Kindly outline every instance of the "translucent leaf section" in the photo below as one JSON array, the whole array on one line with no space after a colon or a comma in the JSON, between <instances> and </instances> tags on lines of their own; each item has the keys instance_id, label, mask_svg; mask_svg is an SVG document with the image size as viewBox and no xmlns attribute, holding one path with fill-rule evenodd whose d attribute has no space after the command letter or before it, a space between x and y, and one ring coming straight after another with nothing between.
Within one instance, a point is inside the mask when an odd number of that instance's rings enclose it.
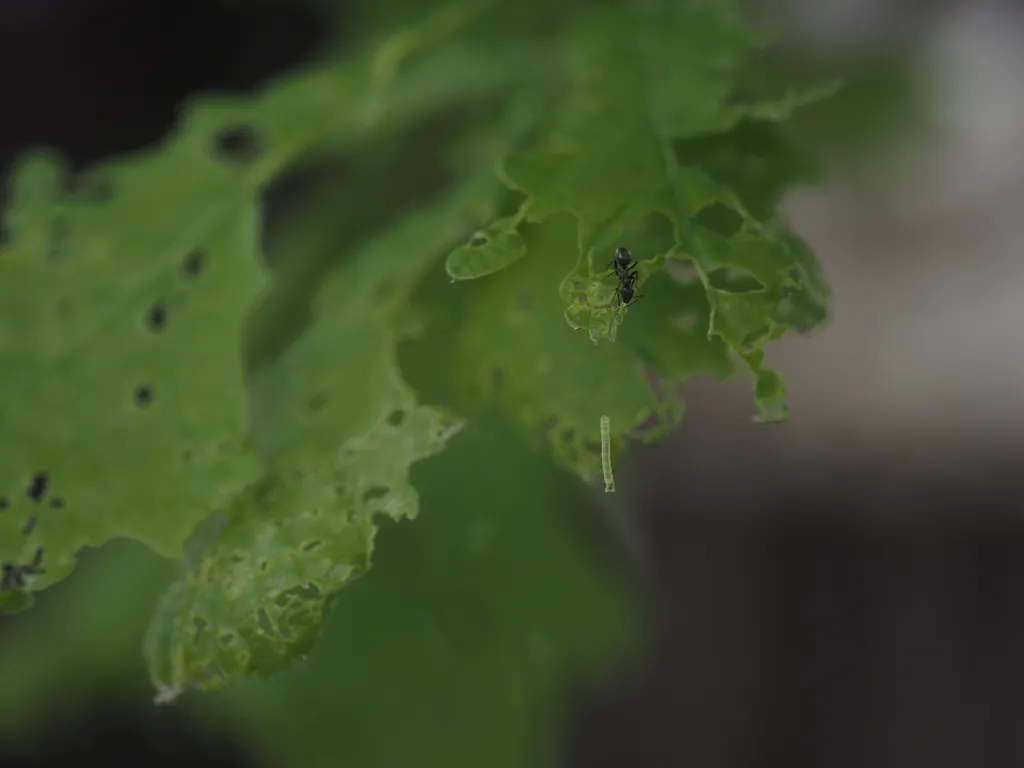
<instances>
[{"instance_id":1,"label":"translucent leaf section","mask_svg":"<svg viewBox=\"0 0 1024 768\"><path fill-rule=\"evenodd\" d=\"M504 269L525 255L526 247L522 237L516 230L520 217L506 217L493 222L485 228L475 233L469 242L458 247L447 257L446 268L449 275L453 280L465 280L479 278Z\"/></svg>"},{"instance_id":2,"label":"translucent leaf section","mask_svg":"<svg viewBox=\"0 0 1024 768\"><path fill-rule=\"evenodd\" d=\"M410 292L428 266L435 263L462 231L461 222L480 206L481 196L498 191L496 180L469 182L446 199L406 218L339 266L318 296L311 325L299 339L254 374L254 408L262 422L273 424L271 453L274 471L249 493L238 499L220 528L200 535L198 559L164 597L148 633L146 651L152 680L165 699L187 688L215 689L249 674L269 675L311 647L329 599L369 568L379 514L395 520L417 515L418 497L408 478L410 464L439 452L460 425L434 409L420 406L401 376L395 357L396 340L411 327L397 329ZM275 314L302 296L270 295L260 310ZM294 224L301 231L304 218Z\"/></svg>"},{"instance_id":3,"label":"translucent leaf section","mask_svg":"<svg viewBox=\"0 0 1024 768\"><path fill-rule=\"evenodd\" d=\"M458 341L457 369L465 374L464 387L471 398L500 401L528 432L546 434L557 458L585 478L592 478L601 470L600 416L609 414L617 437L643 426L660 408L649 386L642 363L626 345L586 345L563 321L564 306L557 291L558 281L575 260L576 223L568 216L556 216L541 225L524 229L528 256L502 273L502 279L481 284L473 295L471 307Z\"/></svg>"},{"instance_id":4,"label":"translucent leaf section","mask_svg":"<svg viewBox=\"0 0 1024 768\"><path fill-rule=\"evenodd\" d=\"M648 300L642 307L620 310L614 297L616 279L608 286L606 263L620 244L634 251L638 281L630 287L638 298L667 261L683 261L695 267L705 294L707 351L725 348L753 373L759 420L785 419L784 389L777 374L764 366L764 345L792 329L805 332L825 318L828 291L809 254L776 218L777 196L806 170L803 158L778 157L775 147L748 149L741 144L750 124L783 120L797 108L833 93L835 84L787 93L776 102L738 102L735 85L742 65L768 38L742 23L733 3L655 1L641 6L599 9L584 17L571 31L569 46L576 78L550 133L532 147L510 154L501 168L506 183L525 194L528 221L541 222L564 212L575 216L577 263L560 282L567 322L595 342L615 341L627 317L660 312L660 321L644 325L661 343L643 345L669 370L680 373L710 366L717 374L726 366L699 356L690 364L667 348L669 338L690 339L689 331L676 327L676 317L696 310L693 301L674 308ZM726 157L745 156L742 173L720 174L693 149L694 145L722 143ZM666 219L672 236L644 248L630 239L654 213Z\"/></svg>"},{"instance_id":5,"label":"translucent leaf section","mask_svg":"<svg viewBox=\"0 0 1024 768\"><path fill-rule=\"evenodd\" d=\"M433 410L415 407L410 401L395 401L402 419L384 419L362 436L344 443L336 459L288 461L268 485L239 500L240 516L227 525L193 571L171 587L161 600L146 643L152 676L163 696L171 697L186 686L215 690L233 679L256 673L266 677L288 664L298 654L308 651L319 631L329 599L352 580L369 570L377 525L372 518L379 512L395 519L416 516L417 496L407 477L409 464L441 451L445 443L445 427Z\"/></svg>"}]
</instances>

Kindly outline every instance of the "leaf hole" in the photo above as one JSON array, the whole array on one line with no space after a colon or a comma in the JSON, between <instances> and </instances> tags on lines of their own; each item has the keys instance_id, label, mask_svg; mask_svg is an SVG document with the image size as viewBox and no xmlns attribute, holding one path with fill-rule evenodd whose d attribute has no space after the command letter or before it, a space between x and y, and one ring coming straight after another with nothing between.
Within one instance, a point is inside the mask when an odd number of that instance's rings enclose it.
<instances>
[{"instance_id":1,"label":"leaf hole","mask_svg":"<svg viewBox=\"0 0 1024 768\"><path fill-rule=\"evenodd\" d=\"M134 394L134 399L137 406L144 408L151 404L154 397L154 393L151 386L143 384L136 387Z\"/></svg>"},{"instance_id":2,"label":"leaf hole","mask_svg":"<svg viewBox=\"0 0 1024 768\"><path fill-rule=\"evenodd\" d=\"M37 523L37 517L34 515L30 515L26 520L21 530L21 534L24 536L29 536L34 530Z\"/></svg>"},{"instance_id":3,"label":"leaf hole","mask_svg":"<svg viewBox=\"0 0 1024 768\"><path fill-rule=\"evenodd\" d=\"M258 157L261 151L260 142L255 129L250 124L238 124L224 129L218 132L214 140L215 154L220 158L229 162L244 164L250 163Z\"/></svg>"},{"instance_id":4,"label":"leaf hole","mask_svg":"<svg viewBox=\"0 0 1024 768\"><path fill-rule=\"evenodd\" d=\"M4 563L2 571L2 579L0 579L0 591L24 586L24 581L22 577L20 569L10 563Z\"/></svg>"},{"instance_id":5,"label":"leaf hole","mask_svg":"<svg viewBox=\"0 0 1024 768\"><path fill-rule=\"evenodd\" d=\"M191 279L199 276L202 272L205 266L205 254L200 249L194 249L187 254L181 265L181 272L184 277Z\"/></svg>"},{"instance_id":6,"label":"leaf hole","mask_svg":"<svg viewBox=\"0 0 1024 768\"><path fill-rule=\"evenodd\" d=\"M401 425L405 418L405 412L401 409L395 409L387 416L387 423L396 428Z\"/></svg>"},{"instance_id":7,"label":"leaf hole","mask_svg":"<svg viewBox=\"0 0 1024 768\"><path fill-rule=\"evenodd\" d=\"M665 265L665 269L673 279L680 283L686 284L699 282L699 275L692 263L686 262L687 263L671 260Z\"/></svg>"},{"instance_id":8,"label":"leaf hole","mask_svg":"<svg viewBox=\"0 0 1024 768\"><path fill-rule=\"evenodd\" d=\"M367 504L371 501L382 498L390 492L390 488L386 486L372 486L363 493L361 497L363 504Z\"/></svg>"},{"instance_id":9,"label":"leaf hole","mask_svg":"<svg viewBox=\"0 0 1024 768\"><path fill-rule=\"evenodd\" d=\"M309 552L319 547L323 543L319 540L315 540L302 545L301 550L304 552Z\"/></svg>"},{"instance_id":10,"label":"leaf hole","mask_svg":"<svg viewBox=\"0 0 1024 768\"><path fill-rule=\"evenodd\" d=\"M42 574L46 572L41 566L43 555L43 547L38 547L30 563L22 567L23 572L33 575Z\"/></svg>"},{"instance_id":11,"label":"leaf hole","mask_svg":"<svg viewBox=\"0 0 1024 768\"><path fill-rule=\"evenodd\" d=\"M692 331L697 326L698 318L696 314L692 313L686 313L677 320L679 326L688 331Z\"/></svg>"},{"instance_id":12,"label":"leaf hole","mask_svg":"<svg viewBox=\"0 0 1024 768\"><path fill-rule=\"evenodd\" d=\"M26 490L26 494L30 500L36 503L40 503L43 499L46 493L49 483L49 477L47 473L43 472L38 472L33 477L29 485Z\"/></svg>"},{"instance_id":13,"label":"leaf hole","mask_svg":"<svg viewBox=\"0 0 1024 768\"><path fill-rule=\"evenodd\" d=\"M151 332L158 333L163 330L166 324L167 313L166 308L162 301L156 301L147 311L145 321L147 327Z\"/></svg>"},{"instance_id":14,"label":"leaf hole","mask_svg":"<svg viewBox=\"0 0 1024 768\"><path fill-rule=\"evenodd\" d=\"M711 271L708 275L710 285L716 289L733 293L746 293L763 291L765 287L754 275L743 269L735 267L723 267Z\"/></svg>"},{"instance_id":15,"label":"leaf hole","mask_svg":"<svg viewBox=\"0 0 1024 768\"><path fill-rule=\"evenodd\" d=\"M193 647L198 647L202 636L208 624L202 617L195 617L193 623L195 628L195 632L193 638Z\"/></svg>"},{"instance_id":16,"label":"leaf hole","mask_svg":"<svg viewBox=\"0 0 1024 768\"><path fill-rule=\"evenodd\" d=\"M273 624L266 610L262 607L258 609L257 616L259 627L265 633L269 635L275 634Z\"/></svg>"},{"instance_id":17,"label":"leaf hole","mask_svg":"<svg viewBox=\"0 0 1024 768\"><path fill-rule=\"evenodd\" d=\"M713 203L700 211L694 218L695 223L725 237L730 237L735 234L741 229L743 222L742 216L734 210L720 203Z\"/></svg>"}]
</instances>

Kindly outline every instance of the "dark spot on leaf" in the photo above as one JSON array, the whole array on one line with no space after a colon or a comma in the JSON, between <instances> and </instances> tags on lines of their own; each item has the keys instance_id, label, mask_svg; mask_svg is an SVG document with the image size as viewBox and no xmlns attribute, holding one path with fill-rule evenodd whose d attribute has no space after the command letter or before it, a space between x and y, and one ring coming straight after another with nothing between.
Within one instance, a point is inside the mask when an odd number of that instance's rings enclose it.
<instances>
[{"instance_id":1,"label":"dark spot on leaf","mask_svg":"<svg viewBox=\"0 0 1024 768\"><path fill-rule=\"evenodd\" d=\"M275 634L273 625L269 616L269 615L265 609L261 607L258 611L257 614L259 626L267 635Z\"/></svg>"},{"instance_id":2,"label":"dark spot on leaf","mask_svg":"<svg viewBox=\"0 0 1024 768\"><path fill-rule=\"evenodd\" d=\"M601 452L601 446L599 442L589 440L584 442L584 447L586 451L597 454Z\"/></svg>"},{"instance_id":3,"label":"dark spot on leaf","mask_svg":"<svg viewBox=\"0 0 1024 768\"><path fill-rule=\"evenodd\" d=\"M219 642L222 647L230 645L234 638L234 633L224 633L219 637Z\"/></svg>"},{"instance_id":4,"label":"dark spot on leaf","mask_svg":"<svg viewBox=\"0 0 1024 768\"><path fill-rule=\"evenodd\" d=\"M9 503L6 497L0 497L0 511L8 509Z\"/></svg>"},{"instance_id":5,"label":"dark spot on leaf","mask_svg":"<svg viewBox=\"0 0 1024 768\"><path fill-rule=\"evenodd\" d=\"M182 462L186 464L190 462L193 457L193 453L191 449L187 449L182 451L181 458Z\"/></svg>"},{"instance_id":6,"label":"dark spot on leaf","mask_svg":"<svg viewBox=\"0 0 1024 768\"><path fill-rule=\"evenodd\" d=\"M40 546L37 549L33 557L32 564L33 568L39 568L40 564L41 565L44 553L44 548Z\"/></svg>"},{"instance_id":7,"label":"dark spot on leaf","mask_svg":"<svg viewBox=\"0 0 1024 768\"><path fill-rule=\"evenodd\" d=\"M34 515L30 515L26 520L21 530L22 535L27 536L31 534L35 527L37 522L37 517Z\"/></svg>"},{"instance_id":8,"label":"dark spot on leaf","mask_svg":"<svg viewBox=\"0 0 1024 768\"><path fill-rule=\"evenodd\" d=\"M195 628L195 632L193 638L193 646L198 647L202 635L208 624L205 620L200 617L195 617L193 623Z\"/></svg>"},{"instance_id":9,"label":"dark spot on leaf","mask_svg":"<svg viewBox=\"0 0 1024 768\"><path fill-rule=\"evenodd\" d=\"M235 554L230 557L232 562L237 564L244 562L245 558L239 554Z\"/></svg>"},{"instance_id":10,"label":"dark spot on leaf","mask_svg":"<svg viewBox=\"0 0 1024 768\"><path fill-rule=\"evenodd\" d=\"M26 491L28 498L34 502L40 503L44 497L48 488L49 478L46 472L38 472L33 477Z\"/></svg>"},{"instance_id":11,"label":"dark spot on leaf","mask_svg":"<svg viewBox=\"0 0 1024 768\"><path fill-rule=\"evenodd\" d=\"M309 409L315 412L322 410L327 405L329 398L325 393L317 393L310 398L307 404Z\"/></svg>"},{"instance_id":12,"label":"dark spot on leaf","mask_svg":"<svg viewBox=\"0 0 1024 768\"><path fill-rule=\"evenodd\" d=\"M471 237L470 244L473 247L479 247L484 245L489 242L489 238L485 234L478 232Z\"/></svg>"},{"instance_id":13,"label":"dark spot on leaf","mask_svg":"<svg viewBox=\"0 0 1024 768\"><path fill-rule=\"evenodd\" d=\"M318 540L313 540L315 541L308 542L301 547L302 551L307 552L311 551L316 548L320 546L322 542Z\"/></svg>"},{"instance_id":14,"label":"dark spot on leaf","mask_svg":"<svg viewBox=\"0 0 1024 768\"><path fill-rule=\"evenodd\" d=\"M574 428L568 427L563 430L561 436L562 442L567 443L571 443L575 438L576 433Z\"/></svg>"},{"instance_id":15,"label":"dark spot on leaf","mask_svg":"<svg viewBox=\"0 0 1024 768\"><path fill-rule=\"evenodd\" d=\"M259 139L254 128L247 124L240 124L221 130L216 136L214 142L216 155L223 160L236 163L250 163L258 157L261 151Z\"/></svg>"},{"instance_id":16,"label":"dark spot on leaf","mask_svg":"<svg viewBox=\"0 0 1024 768\"><path fill-rule=\"evenodd\" d=\"M396 409L389 414L386 421L393 427L399 427L404 420L405 416L404 411L400 409Z\"/></svg>"},{"instance_id":17,"label":"dark spot on leaf","mask_svg":"<svg viewBox=\"0 0 1024 768\"><path fill-rule=\"evenodd\" d=\"M51 225L45 255L47 260L52 263L58 262L64 260L69 254L68 245L71 229L71 225L68 219L62 217L54 219Z\"/></svg>"},{"instance_id":18,"label":"dark spot on leaf","mask_svg":"<svg viewBox=\"0 0 1024 768\"><path fill-rule=\"evenodd\" d=\"M157 300L149 309L146 314L146 324L149 330L155 333L161 332L165 328L167 312L163 302Z\"/></svg>"},{"instance_id":19,"label":"dark spot on leaf","mask_svg":"<svg viewBox=\"0 0 1024 768\"><path fill-rule=\"evenodd\" d=\"M11 238L10 233L8 229L4 224L0 224L0 248L5 247L11 244Z\"/></svg>"},{"instance_id":20,"label":"dark spot on leaf","mask_svg":"<svg viewBox=\"0 0 1024 768\"><path fill-rule=\"evenodd\" d=\"M195 249L188 253L182 263L181 271L184 277L189 278L194 278L200 275L204 268L206 259L202 250Z\"/></svg>"},{"instance_id":21,"label":"dark spot on leaf","mask_svg":"<svg viewBox=\"0 0 1024 768\"><path fill-rule=\"evenodd\" d=\"M382 498L389 493L390 489L386 486L373 486L364 492L361 498L363 503L366 504L371 501Z\"/></svg>"},{"instance_id":22,"label":"dark spot on leaf","mask_svg":"<svg viewBox=\"0 0 1024 768\"><path fill-rule=\"evenodd\" d=\"M65 503L62 497L55 497L51 499L49 506L53 509L60 509L64 507Z\"/></svg>"},{"instance_id":23,"label":"dark spot on leaf","mask_svg":"<svg viewBox=\"0 0 1024 768\"><path fill-rule=\"evenodd\" d=\"M261 562L259 567L261 571L265 571L266 570L268 565L268 561L266 560L261 561Z\"/></svg>"},{"instance_id":24,"label":"dark spot on leaf","mask_svg":"<svg viewBox=\"0 0 1024 768\"><path fill-rule=\"evenodd\" d=\"M154 395L152 388L148 385L140 385L135 389L134 396L136 404L140 407L147 407L152 402Z\"/></svg>"},{"instance_id":25,"label":"dark spot on leaf","mask_svg":"<svg viewBox=\"0 0 1024 768\"><path fill-rule=\"evenodd\" d=\"M218 445L218 450L222 453L226 453L232 450L234 446L234 441L230 439L223 439Z\"/></svg>"},{"instance_id":26,"label":"dark spot on leaf","mask_svg":"<svg viewBox=\"0 0 1024 768\"><path fill-rule=\"evenodd\" d=\"M730 237L738 232L742 226L743 220L740 214L720 203L713 203L700 211L694 218L697 224L725 237Z\"/></svg>"},{"instance_id":27,"label":"dark spot on leaf","mask_svg":"<svg viewBox=\"0 0 1024 768\"><path fill-rule=\"evenodd\" d=\"M16 566L10 563L4 563L3 568L3 575L0 581L0 590L24 587L25 583L22 574L22 570Z\"/></svg>"},{"instance_id":28,"label":"dark spot on leaf","mask_svg":"<svg viewBox=\"0 0 1024 768\"><path fill-rule=\"evenodd\" d=\"M504 388L504 374L501 367L496 366L492 371L492 385L495 393L500 394Z\"/></svg>"},{"instance_id":29,"label":"dark spot on leaf","mask_svg":"<svg viewBox=\"0 0 1024 768\"><path fill-rule=\"evenodd\" d=\"M523 290L518 295L516 304L518 309L523 310L527 310L531 309L534 303L534 297L532 292L528 290Z\"/></svg>"}]
</instances>

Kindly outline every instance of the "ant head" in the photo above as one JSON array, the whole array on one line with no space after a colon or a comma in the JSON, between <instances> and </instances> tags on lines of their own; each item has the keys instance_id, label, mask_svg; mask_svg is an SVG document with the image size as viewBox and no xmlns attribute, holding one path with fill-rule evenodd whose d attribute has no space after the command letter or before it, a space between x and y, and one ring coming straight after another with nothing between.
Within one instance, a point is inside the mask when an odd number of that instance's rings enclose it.
<instances>
[{"instance_id":1,"label":"ant head","mask_svg":"<svg viewBox=\"0 0 1024 768\"><path fill-rule=\"evenodd\" d=\"M615 252L615 260L624 266L628 266L632 261L632 256L630 251L626 248L622 247L618 247Z\"/></svg>"}]
</instances>

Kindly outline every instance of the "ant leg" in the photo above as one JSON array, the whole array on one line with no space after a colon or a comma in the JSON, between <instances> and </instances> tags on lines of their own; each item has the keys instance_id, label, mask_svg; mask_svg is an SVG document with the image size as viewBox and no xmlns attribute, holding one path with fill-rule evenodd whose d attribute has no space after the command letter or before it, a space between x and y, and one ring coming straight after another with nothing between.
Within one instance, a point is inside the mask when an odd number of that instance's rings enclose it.
<instances>
[{"instance_id":1,"label":"ant leg","mask_svg":"<svg viewBox=\"0 0 1024 768\"><path fill-rule=\"evenodd\" d=\"M641 294L634 297L627 306L631 306L644 297L644 294Z\"/></svg>"}]
</instances>

